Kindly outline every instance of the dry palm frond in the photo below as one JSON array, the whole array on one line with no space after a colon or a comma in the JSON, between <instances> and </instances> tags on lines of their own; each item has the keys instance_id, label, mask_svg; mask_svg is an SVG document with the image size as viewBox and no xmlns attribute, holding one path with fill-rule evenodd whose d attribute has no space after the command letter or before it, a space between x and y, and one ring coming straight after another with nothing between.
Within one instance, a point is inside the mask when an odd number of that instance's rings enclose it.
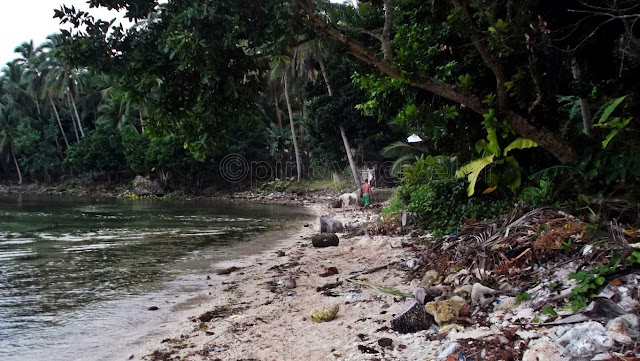
<instances>
[{"instance_id":1,"label":"dry palm frond","mask_svg":"<svg viewBox=\"0 0 640 361\"><path fill-rule=\"evenodd\" d=\"M404 297L411 298L415 295L411 294L402 292L390 287L386 286L377 285L369 283L362 281L347 279L346 282L354 283L362 286L366 286L371 288L379 292L394 296Z\"/></svg>"}]
</instances>

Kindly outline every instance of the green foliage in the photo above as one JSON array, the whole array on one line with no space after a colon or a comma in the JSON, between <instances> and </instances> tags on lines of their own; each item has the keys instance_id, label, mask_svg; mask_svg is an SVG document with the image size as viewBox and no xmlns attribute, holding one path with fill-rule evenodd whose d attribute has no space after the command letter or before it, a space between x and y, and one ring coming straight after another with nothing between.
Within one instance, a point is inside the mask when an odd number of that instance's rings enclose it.
<instances>
[{"instance_id":1,"label":"green foliage","mask_svg":"<svg viewBox=\"0 0 640 361\"><path fill-rule=\"evenodd\" d=\"M15 145L19 155L19 162L25 174L31 175L35 179L47 182L60 173L61 165L61 160L59 155L56 151L55 146L51 140L54 135L51 128L45 128L43 134L37 130L32 128L26 124L20 124L18 128L19 137L15 138Z\"/></svg>"},{"instance_id":2,"label":"green foliage","mask_svg":"<svg viewBox=\"0 0 640 361\"><path fill-rule=\"evenodd\" d=\"M528 292L524 292L522 293L518 293L515 295L515 299L520 302L527 301L529 301L531 298L530 294L526 293Z\"/></svg>"},{"instance_id":3,"label":"green foliage","mask_svg":"<svg viewBox=\"0 0 640 361\"><path fill-rule=\"evenodd\" d=\"M125 168L126 162L121 137L118 131L112 128L105 126L101 126L82 139L80 143L70 149L65 158L63 164L67 170L73 174L78 174L88 172L105 172L108 177Z\"/></svg>"},{"instance_id":4,"label":"green foliage","mask_svg":"<svg viewBox=\"0 0 640 361\"><path fill-rule=\"evenodd\" d=\"M544 315L548 315L553 317L557 317L558 315L558 314L551 306L547 305L541 309L541 314Z\"/></svg>"},{"instance_id":5,"label":"green foliage","mask_svg":"<svg viewBox=\"0 0 640 361\"><path fill-rule=\"evenodd\" d=\"M452 177L442 180L436 179L422 185L403 185L404 189L400 193L408 197L407 210L413 212L419 221L423 223L437 237L457 231L464 220L480 220L494 217L508 211L509 206L507 201L490 197L472 198L467 198L464 189L465 183Z\"/></svg>"},{"instance_id":6,"label":"green foliage","mask_svg":"<svg viewBox=\"0 0 640 361\"><path fill-rule=\"evenodd\" d=\"M538 144L527 138L517 138L501 151L496 130L493 124L497 122L492 110L485 115L485 120L484 124L487 131L487 141L481 140L476 143L476 150L481 157L466 164L459 169L456 173L457 178L462 178L466 176L469 183L467 194L470 198L475 192L475 187L481 172L488 166L493 165L486 178L487 182L490 188L497 187L499 183L504 184L514 193L521 184L521 175L520 166L514 157L506 155L512 150L517 149L525 149L534 147Z\"/></svg>"},{"instance_id":7,"label":"green foliage","mask_svg":"<svg viewBox=\"0 0 640 361\"><path fill-rule=\"evenodd\" d=\"M628 117L623 119L619 117L616 117L610 120L608 119L611 115L621 103L625 100L626 96L624 96L614 100L611 104L605 107L600 118L596 124L594 124L594 127L599 127L607 129L611 129L610 133L608 134L602 142L603 149L606 148L613 138L624 128L628 125L632 118Z\"/></svg>"},{"instance_id":8,"label":"green foliage","mask_svg":"<svg viewBox=\"0 0 640 361\"><path fill-rule=\"evenodd\" d=\"M580 271L570 274L568 279L577 281L578 285L572 289L572 293L569 298L572 310L577 311L587 306L587 304L597 295L595 291L605 284L605 276L614 272L617 270L620 263L621 257L619 256L615 256L605 265L600 266L590 271Z\"/></svg>"}]
</instances>

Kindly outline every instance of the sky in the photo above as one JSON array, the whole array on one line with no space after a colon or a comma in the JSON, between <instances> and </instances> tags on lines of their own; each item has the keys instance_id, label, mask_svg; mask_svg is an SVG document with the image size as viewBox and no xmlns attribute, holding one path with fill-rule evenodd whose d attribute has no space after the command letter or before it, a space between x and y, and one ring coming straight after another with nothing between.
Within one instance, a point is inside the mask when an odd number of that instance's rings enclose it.
<instances>
[{"instance_id":1,"label":"sky","mask_svg":"<svg viewBox=\"0 0 640 361\"><path fill-rule=\"evenodd\" d=\"M14 49L25 41L33 40L36 47L45 41L48 35L59 32L61 28L69 28L68 24L61 26L58 19L53 19L54 9L59 9L63 3L69 7L74 6L78 9L89 11L94 17L109 20L118 16L117 12L94 8L90 10L86 0L0 0L0 68L10 61L16 58L18 54L14 54Z\"/></svg>"}]
</instances>

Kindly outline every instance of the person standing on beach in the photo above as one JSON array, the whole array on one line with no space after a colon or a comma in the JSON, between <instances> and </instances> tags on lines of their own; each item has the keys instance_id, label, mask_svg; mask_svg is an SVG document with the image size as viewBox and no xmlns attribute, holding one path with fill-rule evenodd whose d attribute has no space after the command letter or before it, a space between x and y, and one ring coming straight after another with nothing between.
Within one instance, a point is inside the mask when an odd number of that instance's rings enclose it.
<instances>
[{"instance_id":1,"label":"person standing on beach","mask_svg":"<svg viewBox=\"0 0 640 361\"><path fill-rule=\"evenodd\" d=\"M371 197L371 187L368 179L365 179L364 183L362 186L362 191L363 195L364 205L366 207L370 205Z\"/></svg>"}]
</instances>

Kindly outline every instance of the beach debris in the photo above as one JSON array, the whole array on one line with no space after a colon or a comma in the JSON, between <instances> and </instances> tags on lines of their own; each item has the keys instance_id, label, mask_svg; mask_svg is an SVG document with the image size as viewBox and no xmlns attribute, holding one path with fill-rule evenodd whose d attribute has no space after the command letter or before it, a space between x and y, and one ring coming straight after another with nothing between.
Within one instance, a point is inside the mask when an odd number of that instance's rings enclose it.
<instances>
[{"instance_id":1,"label":"beach debris","mask_svg":"<svg viewBox=\"0 0 640 361\"><path fill-rule=\"evenodd\" d=\"M434 270L428 270L423 277L419 285L421 287L427 287L432 286L438 284L442 281L442 277L440 277L438 272Z\"/></svg>"},{"instance_id":2,"label":"beach debris","mask_svg":"<svg viewBox=\"0 0 640 361\"><path fill-rule=\"evenodd\" d=\"M547 339L540 339L530 342L528 347L523 356L522 361L566 361L567 359L561 355L562 350L558 346Z\"/></svg>"},{"instance_id":3,"label":"beach debris","mask_svg":"<svg viewBox=\"0 0 640 361\"><path fill-rule=\"evenodd\" d=\"M491 303L495 300L495 295L498 291L491 288L485 286L479 283L475 283L472 287L471 296L471 300L474 305L480 304L481 306L485 306Z\"/></svg>"},{"instance_id":4,"label":"beach debris","mask_svg":"<svg viewBox=\"0 0 640 361\"><path fill-rule=\"evenodd\" d=\"M160 309L156 306L151 306L147 309L150 311L155 311Z\"/></svg>"},{"instance_id":5,"label":"beach debris","mask_svg":"<svg viewBox=\"0 0 640 361\"><path fill-rule=\"evenodd\" d=\"M369 287L379 292L394 296L409 298L413 297L413 294L402 292L395 289L391 287L379 285L374 284L362 281L350 279L346 279L347 282L357 284L363 286Z\"/></svg>"},{"instance_id":6,"label":"beach debris","mask_svg":"<svg viewBox=\"0 0 640 361\"><path fill-rule=\"evenodd\" d=\"M437 323L441 326L448 324L455 323L458 319L460 310L466 305L466 301L462 298L458 296L452 296L450 299L430 302L425 305L425 311L432 315Z\"/></svg>"},{"instance_id":7,"label":"beach debris","mask_svg":"<svg viewBox=\"0 0 640 361\"><path fill-rule=\"evenodd\" d=\"M228 275L240 269L240 268L235 266L231 266L231 267L226 268L218 271L217 274L220 275Z\"/></svg>"},{"instance_id":8,"label":"beach debris","mask_svg":"<svg viewBox=\"0 0 640 361\"><path fill-rule=\"evenodd\" d=\"M339 274L338 269L335 267L329 267L324 270L326 271L322 273L321 272L320 277L328 277L334 275Z\"/></svg>"},{"instance_id":9,"label":"beach debris","mask_svg":"<svg viewBox=\"0 0 640 361\"><path fill-rule=\"evenodd\" d=\"M438 330L438 334L445 334L450 331L454 330L459 331L463 331L464 329L465 328L457 324L447 324L443 326Z\"/></svg>"},{"instance_id":10,"label":"beach debris","mask_svg":"<svg viewBox=\"0 0 640 361\"><path fill-rule=\"evenodd\" d=\"M312 243L313 247L320 248L328 247L333 246L339 246L339 240L338 236L334 233L321 233L312 237Z\"/></svg>"},{"instance_id":11,"label":"beach debris","mask_svg":"<svg viewBox=\"0 0 640 361\"><path fill-rule=\"evenodd\" d=\"M326 216L321 216L320 219L320 232L323 233L340 233L344 232L344 228L343 224L339 221L333 219Z\"/></svg>"},{"instance_id":12,"label":"beach debris","mask_svg":"<svg viewBox=\"0 0 640 361\"><path fill-rule=\"evenodd\" d=\"M451 356L460 346L460 344L456 342L452 342L454 343L449 344L444 350L437 355L436 360L448 360L450 355Z\"/></svg>"},{"instance_id":13,"label":"beach debris","mask_svg":"<svg viewBox=\"0 0 640 361\"><path fill-rule=\"evenodd\" d=\"M283 285L288 289L292 289L297 287L297 285L295 280L291 278L287 278L289 279L284 280Z\"/></svg>"},{"instance_id":14,"label":"beach debris","mask_svg":"<svg viewBox=\"0 0 640 361\"><path fill-rule=\"evenodd\" d=\"M639 335L638 332L638 317L633 314L627 314L609 321L606 326L606 330L607 334L615 341L624 344L631 344L633 340L637 340Z\"/></svg>"},{"instance_id":15,"label":"beach debris","mask_svg":"<svg viewBox=\"0 0 640 361\"><path fill-rule=\"evenodd\" d=\"M392 339L387 337L383 337L378 340L378 345L384 348L392 349L393 347L393 341Z\"/></svg>"},{"instance_id":16,"label":"beach debris","mask_svg":"<svg viewBox=\"0 0 640 361\"><path fill-rule=\"evenodd\" d=\"M379 352L379 351L371 347L364 345L358 345L358 351L359 349L362 353L371 354L378 354Z\"/></svg>"},{"instance_id":17,"label":"beach debris","mask_svg":"<svg viewBox=\"0 0 640 361\"><path fill-rule=\"evenodd\" d=\"M414 298L421 304L425 304L428 302L432 301L437 297L439 297L450 290L450 288L443 286L431 286L429 287L420 287L416 290Z\"/></svg>"},{"instance_id":18,"label":"beach debris","mask_svg":"<svg viewBox=\"0 0 640 361\"><path fill-rule=\"evenodd\" d=\"M339 311L339 305L335 305L330 307L324 308L317 310L313 310L311 316L311 320L316 323L327 322L335 319Z\"/></svg>"},{"instance_id":19,"label":"beach debris","mask_svg":"<svg viewBox=\"0 0 640 361\"><path fill-rule=\"evenodd\" d=\"M350 301L355 299L360 298L360 294L359 293L351 292L346 297L347 301Z\"/></svg>"},{"instance_id":20,"label":"beach debris","mask_svg":"<svg viewBox=\"0 0 640 361\"><path fill-rule=\"evenodd\" d=\"M419 303L416 300L412 299L407 301L401 310L395 315L391 321L391 326L393 330L403 334L417 332L423 330L429 329L434 322L433 316L432 316L425 311L424 306Z\"/></svg>"},{"instance_id":21,"label":"beach debris","mask_svg":"<svg viewBox=\"0 0 640 361\"><path fill-rule=\"evenodd\" d=\"M595 355L606 351L614 345L613 339L608 335L604 326L598 322L590 321L576 325L564 326L556 332L561 335L557 342L560 345L564 346L563 355L572 359L590 359Z\"/></svg>"},{"instance_id":22,"label":"beach debris","mask_svg":"<svg viewBox=\"0 0 640 361\"><path fill-rule=\"evenodd\" d=\"M408 268L411 269L415 269L419 267L420 266L420 262L419 259L415 258L409 260L405 263Z\"/></svg>"},{"instance_id":23,"label":"beach debris","mask_svg":"<svg viewBox=\"0 0 640 361\"><path fill-rule=\"evenodd\" d=\"M284 257L286 254L284 250L278 250L277 252L277 256L280 257Z\"/></svg>"},{"instance_id":24,"label":"beach debris","mask_svg":"<svg viewBox=\"0 0 640 361\"><path fill-rule=\"evenodd\" d=\"M325 291L341 286L343 283L340 281L332 283L328 283L322 286L316 287L316 291L319 292Z\"/></svg>"}]
</instances>

